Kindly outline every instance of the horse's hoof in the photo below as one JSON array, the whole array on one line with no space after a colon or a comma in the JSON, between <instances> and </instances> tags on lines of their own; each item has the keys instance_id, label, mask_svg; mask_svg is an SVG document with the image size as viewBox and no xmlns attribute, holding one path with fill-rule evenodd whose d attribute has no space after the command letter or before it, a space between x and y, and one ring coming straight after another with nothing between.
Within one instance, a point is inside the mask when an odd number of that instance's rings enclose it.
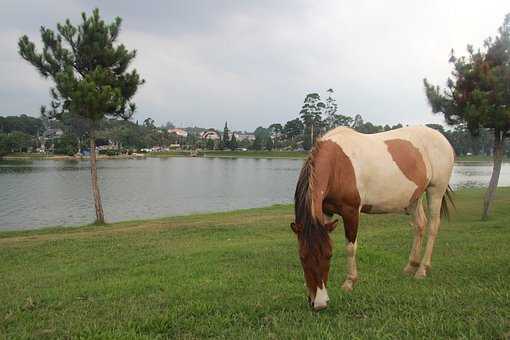
<instances>
[{"instance_id":1,"label":"horse's hoof","mask_svg":"<svg viewBox=\"0 0 510 340\"><path fill-rule=\"evenodd\" d=\"M427 274L425 267L420 267L416 272L414 276L417 279L422 279L426 278Z\"/></svg>"},{"instance_id":2,"label":"horse's hoof","mask_svg":"<svg viewBox=\"0 0 510 340\"><path fill-rule=\"evenodd\" d=\"M349 280L345 280L341 287L345 292L349 293L353 291L353 283Z\"/></svg>"},{"instance_id":3,"label":"horse's hoof","mask_svg":"<svg viewBox=\"0 0 510 340\"><path fill-rule=\"evenodd\" d=\"M418 270L418 266L414 266L410 264L407 264L403 270L404 273L410 275L414 275L417 271Z\"/></svg>"}]
</instances>

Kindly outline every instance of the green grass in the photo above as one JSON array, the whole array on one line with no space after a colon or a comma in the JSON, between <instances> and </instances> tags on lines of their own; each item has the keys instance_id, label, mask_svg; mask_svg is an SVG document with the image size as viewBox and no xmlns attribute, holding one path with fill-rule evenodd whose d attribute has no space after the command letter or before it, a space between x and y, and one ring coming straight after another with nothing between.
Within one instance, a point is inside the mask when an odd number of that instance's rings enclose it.
<instances>
[{"instance_id":1,"label":"green grass","mask_svg":"<svg viewBox=\"0 0 510 340\"><path fill-rule=\"evenodd\" d=\"M105 226L47 229L29 232L5 232L0 234L0 338L97 338L141 339L168 338L289 338L390 338L394 339L415 338L509 338L510 332L510 188L499 189L491 220L483 222L479 219L483 190L464 190L456 194L458 210L450 223L444 223L439 234L430 276L421 282L400 273L406 262L412 236L407 217L399 215L363 216L359 233L358 264L361 280L351 295L341 292L340 286L345 274L345 256L343 250L343 231L334 231L335 248L329 285L330 307L320 313L312 312L306 304L301 267L298 260L296 240L288 225L293 216L291 205L222 213L126 222Z\"/></svg>"},{"instance_id":2,"label":"green grass","mask_svg":"<svg viewBox=\"0 0 510 340\"><path fill-rule=\"evenodd\" d=\"M465 156L458 156L456 157L456 161L463 162L493 162L493 156L479 155L473 155L469 156L463 155ZM504 162L508 162L509 158L505 156L503 160Z\"/></svg>"}]
</instances>

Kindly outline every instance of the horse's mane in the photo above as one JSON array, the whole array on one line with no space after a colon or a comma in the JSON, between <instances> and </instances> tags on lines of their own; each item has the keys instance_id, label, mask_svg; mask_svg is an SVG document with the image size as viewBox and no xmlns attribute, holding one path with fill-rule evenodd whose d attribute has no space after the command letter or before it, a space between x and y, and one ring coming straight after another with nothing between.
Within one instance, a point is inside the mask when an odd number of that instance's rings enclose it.
<instances>
[{"instance_id":1,"label":"horse's mane","mask_svg":"<svg viewBox=\"0 0 510 340\"><path fill-rule=\"evenodd\" d=\"M318 153L321 144L316 143L306 160L301 170L298 180L294 197L295 218L296 224L302 224L302 239L310 251L322 252L323 246L326 242L330 242L329 236L326 229L315 215L313 197L313 192L316 181L314 165L314 160Z\"/></svg>"}]
</instances>

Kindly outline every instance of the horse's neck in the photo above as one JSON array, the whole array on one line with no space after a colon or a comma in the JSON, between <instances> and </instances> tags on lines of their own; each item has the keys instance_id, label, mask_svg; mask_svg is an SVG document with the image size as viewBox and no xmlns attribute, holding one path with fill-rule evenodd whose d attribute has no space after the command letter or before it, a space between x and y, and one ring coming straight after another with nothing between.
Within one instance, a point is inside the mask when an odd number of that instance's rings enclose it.
<instances>
[{"instance_id":1,"label":"horse's neck","mask_svg":"<svg viewBox=\"0 0 510 340\"><path fill-rule=\"evenodd\" d=\"M330 175L332 170L331 167L331 160L325 159L323 154L318 153L315 157L313 170L311 174L312 178L310 178L311 183L310 190L311 190L310 194L312 198L312 205L311 207L313 216L322 224L324 223L323 202L328 192L328 187Z\"/></svg>"}]
</instances>

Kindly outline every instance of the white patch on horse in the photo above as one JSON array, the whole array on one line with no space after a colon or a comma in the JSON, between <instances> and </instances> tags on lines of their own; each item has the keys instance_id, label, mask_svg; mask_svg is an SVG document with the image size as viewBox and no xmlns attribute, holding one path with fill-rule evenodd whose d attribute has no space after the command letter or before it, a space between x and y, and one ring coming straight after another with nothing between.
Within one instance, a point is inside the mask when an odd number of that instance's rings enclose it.
<instances>
[{"instance_id":1,"label":"white patch on horse","mask_svg":"<svg viewBox=\"0 0 510 340\"><path fill-rule=\"evenodd\" d=\"M415 183L408 179L393 159L385 142L387 140L397 138L409 140L414 146L412 134L402 135L402 129L399 136L395 136L390 132L371 135L362 134L347 128L337 128L326 134L321 140L329 140L339 145L350 160L354 168L356 183L362 206L371 205L371 212L403 212L409 206L410 200L417 187ZM427 173L427 178L431 177Z\"/></svg>"},{"instance_id":2,"label":"white patch on horse","mask_svg":"<svg viewBox=\"0 0 510 340\"><path fill-rule=\"evenodd\" d=\"M322 285L323 288L317 287L317 289L313 305L315 309L321 309L326 307L329 300L329 298L326 287L325 286L323 282Z\"/></svg>"}]
</instances>

